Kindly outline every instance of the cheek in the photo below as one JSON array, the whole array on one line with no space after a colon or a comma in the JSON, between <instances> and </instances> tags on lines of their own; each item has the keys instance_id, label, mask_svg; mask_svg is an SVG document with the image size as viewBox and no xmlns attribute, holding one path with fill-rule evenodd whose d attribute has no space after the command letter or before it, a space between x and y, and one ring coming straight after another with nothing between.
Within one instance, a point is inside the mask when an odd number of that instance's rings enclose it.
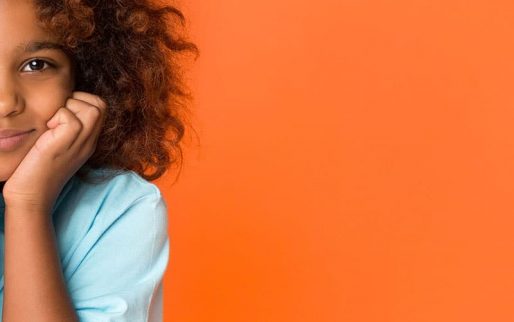
<instances>
[{"instance_id":1,"label":"cheek","mask_svg":"<svg viewBox=\"0 0 514 322\"><path fill-rule=\"evenodd\" d=\"M65 105L67 98L71 96L71 88L65 84L60 84L62 83L48 81L37 86L33 86L29 89L24 91L24 97L26 112L31 115L33 121L37 122L39 126L46 127L46 123L57 111L61 107Z\"/></svg>"}]
</instances>

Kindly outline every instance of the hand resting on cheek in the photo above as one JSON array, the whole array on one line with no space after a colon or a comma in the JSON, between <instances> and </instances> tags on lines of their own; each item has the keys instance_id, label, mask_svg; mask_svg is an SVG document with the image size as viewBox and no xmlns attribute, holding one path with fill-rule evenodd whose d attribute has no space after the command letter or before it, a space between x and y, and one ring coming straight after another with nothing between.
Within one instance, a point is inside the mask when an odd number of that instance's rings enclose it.
<instances>
[{"instance_id":1,"label":"hand resting on cheek","mask_svg":"<svg viewBox=\"0 0 514 322\"><path fill-rule=\"evenodd\" d=\"M93 94L76 91L67 99L64 107L59 108L47 123L48 130L41 135L6 182L3 189L3 195L5 202L9 207L34 213L49 213L61 190L66 183L94 153L98 139L105 117L106 103L99 97Z\"/></svg>"}]
</instances>

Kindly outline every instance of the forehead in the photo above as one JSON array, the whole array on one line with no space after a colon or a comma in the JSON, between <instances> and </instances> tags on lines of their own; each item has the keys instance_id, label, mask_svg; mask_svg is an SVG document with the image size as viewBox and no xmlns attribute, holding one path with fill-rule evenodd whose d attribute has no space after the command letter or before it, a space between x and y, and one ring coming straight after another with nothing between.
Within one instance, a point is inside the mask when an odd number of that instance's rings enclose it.
<instances>
[{"instance_id":1,"label":"forehead","mask_svg":"<svg viewBox=\"0 0 514 322\"><path fill-rule=\"evenodd\" d=\"M31 0L0 0L0 51L5 52L6 50L11 51L20 50L20 45L35 41L49 41L53 40L52 35L44 29L37 18L35 8Z\"/></svg>"}]
</instances>

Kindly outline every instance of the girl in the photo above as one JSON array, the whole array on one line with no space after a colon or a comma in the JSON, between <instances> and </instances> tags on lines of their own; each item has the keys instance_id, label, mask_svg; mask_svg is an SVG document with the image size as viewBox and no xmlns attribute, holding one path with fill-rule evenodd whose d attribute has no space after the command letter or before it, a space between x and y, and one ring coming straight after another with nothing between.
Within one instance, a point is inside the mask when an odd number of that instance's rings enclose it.
<instances>
[{"instance_id":1,"label":"girl","mask_svg":"<svg viewBox=\"0 0 514 322\"><path fill-rule=\"evenodd\" d=\"M1 0L0 5L0 190L0 248L1 260L0 298L3 322L74 321L90 322L115 321L162 321L162 278L168 262L167 209L158 188L149 181L159 178L172 164L181 162L180 142L185 130L185 120L182 112L187 95L182 84L176 56L183 52L197 52L197 47L182 38L173 27L174 18L183 23L184 16L172 6L159 7L145 0Z\"/></svg>"}]
</instances>

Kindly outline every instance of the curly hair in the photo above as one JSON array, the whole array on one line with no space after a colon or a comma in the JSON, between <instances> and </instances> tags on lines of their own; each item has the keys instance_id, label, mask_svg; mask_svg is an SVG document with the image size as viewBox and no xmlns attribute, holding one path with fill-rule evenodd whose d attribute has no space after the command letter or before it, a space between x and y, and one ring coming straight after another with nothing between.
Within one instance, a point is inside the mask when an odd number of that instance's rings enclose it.
<instances>
[{"instance_id":1,"label":"curly hair","mask_svg":"<svg viewBox=\"0 0 514 322\"><path fill-rule=\"evenodd\" d=\"M91 180L88 175L92 169L105 168L117 170L133 170L147 180L151 181L161 177L173 164L182 167L183 156L181 142L189 124L187 120L188 103L192 96L186 89L180 57L186 53L200 54L197 46L186 39L181 31L184 26L185 18L181 11L170 5L158 5L148 0L34 0L38 17L43 26L59 39L64 51L72 58L75 74L75 90L90 92L102 97L109 106L95 152L77 173L78 177L86 181Z\"/></svg>"}]
</instances>

